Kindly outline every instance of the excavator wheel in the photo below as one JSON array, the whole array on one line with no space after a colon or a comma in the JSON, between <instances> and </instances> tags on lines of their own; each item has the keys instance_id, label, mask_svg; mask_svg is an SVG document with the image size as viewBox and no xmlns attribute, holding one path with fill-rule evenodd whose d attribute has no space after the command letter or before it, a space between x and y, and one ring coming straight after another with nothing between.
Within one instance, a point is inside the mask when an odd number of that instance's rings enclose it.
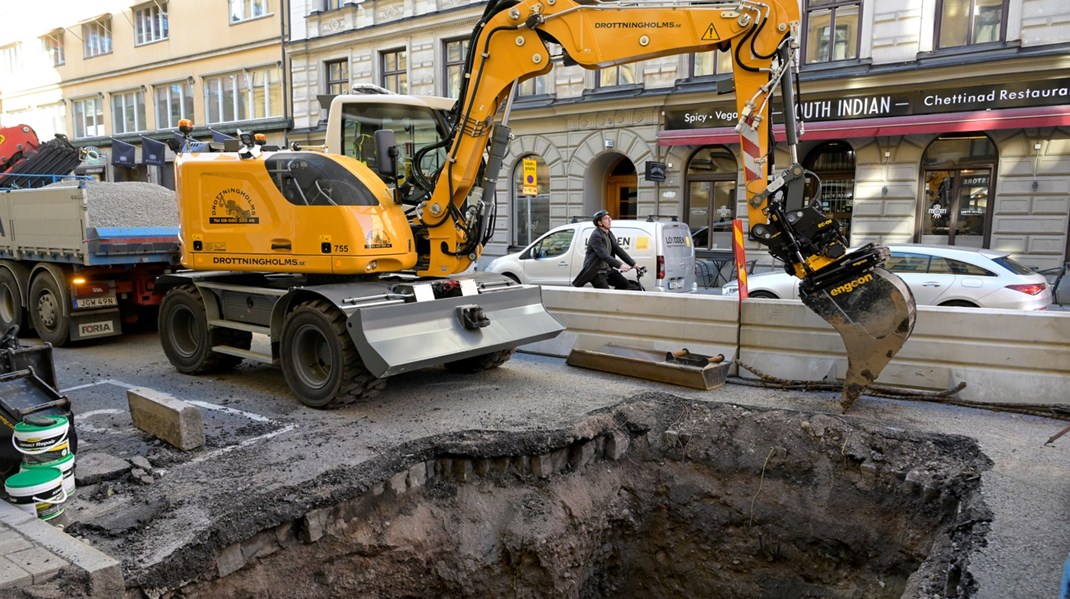
<instances>
[{"instance_id":1,"label":"excavator wheel","mask_svg":"<svg viewBox=\"0 0 1070 599\"><path fill-rule=\"evenodd\" d=\"M445 363L445 368L453 372L468 374L493 369L503 364L510 359L515 351L515 349L508 349L480 355Z\"/></svg>"},{"instance_id":2,"label":"excavator wheel","mask_svg":"<svg viewBox=\"0 0 1070 599\"><path fill-rule=\"evenodd\" d=\"M162 347L171 364L180 372L187 374L204 374L226 370L241 364L242 358L212 351L213 346L226 345L248 350L251 345L252 333L232 329L216 328L209 331L203 297L193 285L185 285L171 289L164 298L159 309L158 328Z\"/></svg>"},{"instance_id":3,"label":"excavator wheel","mask_svg":"<svg viewBox=\"0 0 1070 599\"><path fill-rule=\"evenodd\" d=\"M375 377L366 369L352 340L346 329L346 316L326 300L313 300L299 305L288 315L283 327L281 341L281 363L285 379L292 391L304 405L315 408L332 408L349 404L359 399L375 397L385 385L386 380Z\"/></svg>"},{"instance_id":4,"label":"excavator wheel","mask_svg":"<svg viewBox=\"0 0 1070 599\"><path fill-rule=\"evenodd\" d=\"M864 389L872 383L909 338L915 324L916 312L913 294L900 278L879 267L864 273L849 281L817 291L801 293L803 303L832 325L842 337L846 349L848 364L841 403L844 413L854 404Z\"/></svg>"}]
</instances>

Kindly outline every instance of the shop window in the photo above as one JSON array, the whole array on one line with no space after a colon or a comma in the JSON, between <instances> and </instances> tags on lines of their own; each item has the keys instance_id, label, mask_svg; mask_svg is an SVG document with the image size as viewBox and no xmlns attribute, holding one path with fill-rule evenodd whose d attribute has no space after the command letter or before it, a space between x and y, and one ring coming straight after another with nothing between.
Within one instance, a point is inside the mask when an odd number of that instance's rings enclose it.
<instances>
[{"instance_id":1,"label":"shop window","mask_svg":"<svg viewBox=\"0 0 1070 599\"><path fill-rule=\"evenodd\" d=\"M686 180L685 215L694 238L696 250L730 249L732 245L732 222L736 214L737 183L739 168L736 157L725 146L700 148L687 163Z\"/></svg>"},{"instance_id":2,"label":"shop window","mask_svg":"<svg viewBox=\"0 0 1070 599\"><path fill-rule=\"evenodd\" d=\"M1005 41L1006 37L1006 29L1009 0L938 0L937 9L937 34L936 47L939 49Z\"/></svg>"},{"instance_id":3,"label":"shop window","mask_svg":"<svg viewBox=\"0 0 1070 599\"><path fill-rule=\"evenodd\" d=\"M988 247L994 190L998 157L995 145L984 135L942 136L931 143L923 157L922 187L916 230L922 243L957 245L972 247Z\"/></svg>"},{"instance_id":4,"label":"shop window","mask_svg":"<svg viewBox=\"0 0 1070 599\"><path fill-rule=\"evenodd\" d=\"M804 16L805 22L804 56L806 64L823 63L837 61L857 59L859 43L859 18L861 14L861 1L807 0L805 4Z\"/></svg>"},{"instance_id":5,"label":"shop window","mask_svg":"<svg viewBox=\"0 0 1070 599\"><path fill-rule=\"evenodd\" d=\"M512 179L513 216L511 241L514 246L523 247L550 229L549 222L550 207L549 176L548 168L542 157L537 155L529 155L516 162Z\"/></svg>"},{"instance_id":6,"label":"shop window","mask_svg":"<svg viewBox=\"0 0 1070 599\"><path fill-rule=\"evenodd\" d=\"M807 179L805 197L809 200L818 195L821 210L828 216L837 220L845 237L849 240L852 220L855 183L855 152L849 144L839 141L832 141L819 145L810 152L804 161L804 167L816 175ZM788 209L798 208L789 205Z\"/></svg>"}]
</instances>

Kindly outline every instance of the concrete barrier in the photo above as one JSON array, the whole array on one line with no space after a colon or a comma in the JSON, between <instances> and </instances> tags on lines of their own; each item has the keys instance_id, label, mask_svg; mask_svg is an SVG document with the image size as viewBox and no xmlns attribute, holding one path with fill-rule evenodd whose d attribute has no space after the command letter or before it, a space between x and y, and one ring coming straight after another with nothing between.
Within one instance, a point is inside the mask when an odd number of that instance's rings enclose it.
<instances>
[{"instance_id":1,"label":"concrete barrier","mask_svg":"<svg viewBox=\"0 0 1070 599\"><path fill-rule=\"evenodd\" d=\"M841 338L832 327L796 300L749 300L740 307L737 298L696 294L669 295L543 286L542 293L546 308L568 328L555 339L524 346L523 350L566 358L572 349L595 349L610 344L669 352L685 348L697 353L724 354L726 358L743 362L771 376L791 380L841 380L848 366ZM944 390L964 381L968 386L956 395L957 399L978 402L1037 404L1070 404L1070 312L1052 311L1033 312L920 306L913 335L877 380L877 384L926 390ZM739 376L754 378L752 374L740 368Z\"/></svg>"}]
</instances>

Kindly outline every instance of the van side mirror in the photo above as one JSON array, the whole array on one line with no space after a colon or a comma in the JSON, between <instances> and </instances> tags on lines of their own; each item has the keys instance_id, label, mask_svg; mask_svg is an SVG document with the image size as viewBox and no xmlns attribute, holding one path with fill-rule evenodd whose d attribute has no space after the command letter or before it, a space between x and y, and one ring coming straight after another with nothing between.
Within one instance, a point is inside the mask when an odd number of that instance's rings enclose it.
<instances>
[{"instance_id":1,"label":"van side mirror","mask_svg":"<svg viewBox=\"0 0 1070 599\"><path fill-rule=\"evenodd\" d=\"M389 129L381 129L374 132L374 136L376 148L377 166L378 174L389 177L394 181L397 177L397 163L398 153L396 145L396 135L394 131Z\"/></svg>"}]
</instances>

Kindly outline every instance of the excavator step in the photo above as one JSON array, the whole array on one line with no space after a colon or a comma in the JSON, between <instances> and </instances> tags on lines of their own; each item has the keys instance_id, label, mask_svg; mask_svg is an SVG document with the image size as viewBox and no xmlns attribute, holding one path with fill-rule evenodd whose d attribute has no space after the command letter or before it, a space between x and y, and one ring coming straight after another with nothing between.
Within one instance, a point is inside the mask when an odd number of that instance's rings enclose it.
<instances>
[{"instance_id":1,"label":"excavator step","mask_svg":"<svg viewBox=\"0 0 1070 599\"><path fill-rule=\"evenodd\" d=\"M268 327L235 321L221 320L208 320L209 327L227 328L261 334L270 335L270 328Z\"/></svg>"},{"instance_id":2,"label":"excavator step","mask_svg":"<svg viewBox=\"0 0 1070 599\"><path fill-rule=\"evenodd\" d=\"M212 351L219 353L243 358L249 360L269 364L274 364L276 363L270 354L248 350L226 345L218 345L211 347Z\"/></svg>"}]
</instances>

